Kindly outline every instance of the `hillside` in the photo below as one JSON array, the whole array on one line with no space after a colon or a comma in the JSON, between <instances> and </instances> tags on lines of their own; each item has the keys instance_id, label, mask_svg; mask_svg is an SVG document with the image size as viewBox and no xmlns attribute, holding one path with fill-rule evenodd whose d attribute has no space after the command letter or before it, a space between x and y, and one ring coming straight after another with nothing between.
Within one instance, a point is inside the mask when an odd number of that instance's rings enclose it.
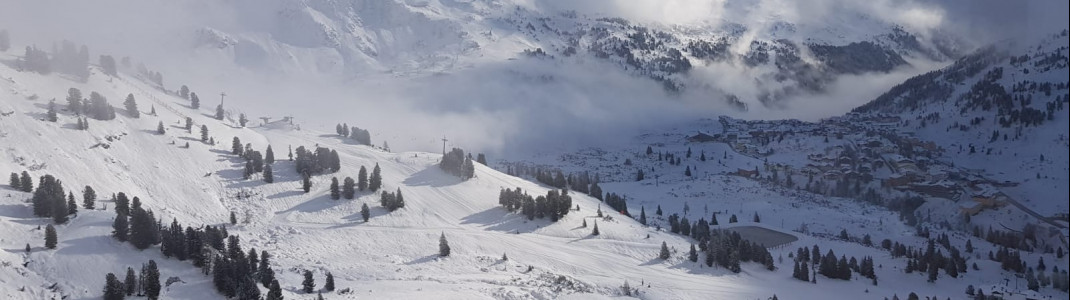
<instances>
[{"instance_id":1,"label":"hillside","mask_svg":"<svg viewBox=\"0 0 1070 300\"><path fill-rule=\"evenodd\" d=\"M164 298L215 298L210 279L190 264L162 257L157 246L141 251L110 237L114 205L107 195L120 192L143 198L143 206L154 211L165 222L172 219L191 226L220 225L239 237L244 247L272 252L272 264L288 298L302 296L298 288L302 270L313 270L320 285L324 271L335 273L338 289L351 288L350 294L327 294L333 298L391 297L482 298L509 299L553 298L570 294L620 296L623 283L628 282L645 298L749 298L794 293L813 299L850 294L861 296L868 290L890 295L903 288L899 285L831 291L819 289L794 292L801 283L790 283L784 262L777 263L779 271L771 272L754 263L744 263L744 273L736 274L683 260L689 240L608 211L607 219L595 217L601 202L581 194L571 194L578 209L554 224L543 220L528 221L499 207L495 198L502 188L519 187L533 195L544 194L548 188L477 165L474 179L462 181L436 168L440 154L410 152L390 153L282 122L242 128L230 120L217 121L204 109L190 109L187 101L124 74L112 78L94 66L83 84L57 74L43 75L2 67L0 137L7 157L0 165L3 174L27 171L34 177L51 174L74 192L89 184L100 195L96 211L83 209L66 224L57 226L59 242L56 250L42 248L42 226L52 221L31 216L28 193L3 187L0 225L8 234L0 242L6 267L0 269L1 293L8 299L59 297L86 299L99 297L105 272L121 274L123 270L155 259L160 265L162 278L178 277L181 281L163 289ZM129 118L125 109L117 108L117 118L109 121L90 120L88 131L76 130L77 119L59 105L57 123L45 120L49 100L64 98L69 87L98 92L112 101L133 93L139 106L140 118ZM355 200L329 200L328 185L331 176L353 176L360 165L370 168L377 163L381 167L385 191L403 190L407 206L391 213L381 207L375 194L364 192ZM342 165L340 173L314 176L311 193L299 190L299 178L283 149L317 145L338 150ZM241 159L231 154L228 141L235 136L261 150L269 145L276 149L275 183L241 179ZM186 117L207 128L216 145L203 144L196 129L189 133L182 126ZM439 234L445 234L454 250L449 258L438 258L436 245ZM655 258L663 240L677 252L666 262ZM372 208L369 222L359 221L359 206L366 203ZM738 199L757 199L768 194L748 188ZM839 243L802 236L799 245ZM602 234L593 237L580 219L593 226L596 220ZM226 225L229 212L236 212L238 225ZM793 249L778 248L773 257L782 257ZM155 129L163 121L166 133L160 136ZM727 182L723 189L735 189L736 183ZM772 279L786 284L767 287ZM856 247L847 244L837 247L850 251ZM26 243L33 249L24 254Z\"/></svg>"}]
</instances>

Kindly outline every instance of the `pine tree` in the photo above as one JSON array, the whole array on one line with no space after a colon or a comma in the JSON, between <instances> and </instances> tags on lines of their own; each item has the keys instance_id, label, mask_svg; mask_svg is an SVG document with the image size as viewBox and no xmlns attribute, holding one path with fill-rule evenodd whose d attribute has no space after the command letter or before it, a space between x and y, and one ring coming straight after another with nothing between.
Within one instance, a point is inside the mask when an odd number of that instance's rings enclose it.
<instances>
[{"instance_id":1,"label":"pine tree","mask_svg":"<svg viewBox=\"0 0 1070 300\"><path fill-rule=\"evenodd\" d=\"M262 176L263 176L263 180L267 183L274 183L273 172L271 165L270 164L264 166L264 170Z\"/></svg>"},{"instance_id":2,"label":"pine tree","mask_svg":"<svg viewBox=\"0 0 1070 300\"><path fill-rule=\"evenodd\" d=\"M259 257L260 258L256 273L257 278L258 276L258 281L266 287L270 287L271 282L275 280L273 271L270 267L270 254L266 251L262 251Z\"/></svg>"},{"instance_id":3,"label":"pine tree","mask_svg":"<svg viewBox=\"0 0 1070 300\"><path fill-rule=\"evenodd\" d=\"M323 292L318 292L317 299L318 300L324 300L322 293Z\"/></svg>"},{"instance_id":4,"label":"pine tree","mask_svg":"<svg viewBox=\"0 0 1070 300\"><path fill-rule=\"evenodd\" d=\"M341 197L341 193L338 180L337 177L332 177L332 180L330 186L330 198L333 200L339 200Z\"/></svg>"},{"instance_id":5,"label":"pine tree","mask_svg":"<svg viewBox=\"0 0 1070 300\"><path fill-rule=\"evenodd\" d=\"M200 131L201 137L201 141L205 143L207 143L209 138L208 132L208 128L206 125L202 125Z\"/></svg>"},{"instance_id":6,"label":"pine tree","mask_svg":"<svg viewBox=\"0 0 1070 300\"><path fill-rule=\"evenodd\" d=\"M690 177L692 176L692 174L691 170L689 166L686 166L685 169L685 176Z\"/></svg>"},{"instance_id":7,"label":"pine tree","mask_svg":"<svg viewBox=\"0 0 1070 300\"><path fill-rule=\"evenodd\" d=\"M68 215L73 215L77 214L78 206L76 202L74 197L73 192L69 192L67 205L66 205L68 209Z\"/></svg>"},{"instance_id":8,"label":"pine tree","mask_svg":"<svg viewBox=\"0 0 1070 300\"><path fill-rule=\"evenodd\" d=\"M272 148L269 144L265 152L265 160L264 158L265 163L269 165L274 163L275 161L274 153Z\"/></svg>"},{"instance_id":9,"label":"pine tree","mask_svg":"<svg viewBox=\"0 0 1070 300\"><path fill-rule=\"evenodd\" d=\"M313 277L313 273L309 270L305 270L303 274L304 278L303 282L302 283L302 288L303 292L307 293L311 293L314 291L315 287L315 282Z\"/></svg>"},{"instance_id":10,"label":"pine tree","mask_svg":"<svg viewBox=\"0 0 1070 300\"><path fill-rule=\"evenodd\" d=\"M359 191L363 191L367 189L368 187L368 174L366 168L363 166L361 166L358 173L358 183L357 183Z\"/></svg>"},{"instance_id":11,"label":"pine tree","mask_svg":"<svg viewBox=\"0 0 1070 300\"><path fill-rule=\"evenodd\" d=\"M165 128L161 120L158 124L157 129L157 134L164 135L166 132Z\"/></svg>"},{"instance_id":12,"label":"pine tree","mask_svg":"<svg viewBox=\"0 0 1070 300\"><path fill-rule=\"evenodd\" d=\"M13 171L10 175L9 184L10 188L14 190L18 190L21 191L21 182L18 174L14 172Z\"/></svg>"},{"instance_id":13,"label":"pine tree","mask_svg":"<svg viewBox=\"0 0 1070 300\"><path fill-rule=\"evenodd\" d=\"M370 216L370 210L367 204L365 203L363 203L361 209L361 215L364 222L367 222Z\"/></svg>"},{"instance_id":14,"label":"pine tree","mask_svg":"<svg viewBox=\"0 0 1070 300\"><path fill-rule=\"evenodd\" d=\"M593 227L593 229L591 235L596 236L600 235L599 229L598 226L597 221L595 221Z\"/></svg>"},{"instance_id":15,"label":"pine tree","mask_svg":"<svg viewBox=\"0 0 1070 300\"><path fill-rule=\"evenodd\" d=\"M759 216L756 212L753 217L753 222L757 223L761 223L759 222L761 221Z\"/></svg>"},{"instance_id":16,"label":"pine tree","mask_svg":"<svg viewBox=\"0 0 1070 300\"><path fill-rule=\"evenodd\" d=\"M439 256L441 257L445 257L449 256L451 252L451 248L448 243L444 234L443 232L440 236L439 247Z\"/></svg>"},{"instance_id":17,"label":"pine tree","mask_svg":"<svg viewBox=\"0 0 1070 300\"><path fill-rule=\"evenodd\" d=\"M129 238L128 234L129 230L129 221L127 216L123 213L118 213L113 223L113 229L112 236L121 242L126 242Z\"/></svg>"},{"instance_id":18,"label":"pine tree","mask_svg":"<svg viewBox=\"0 0 1070 300\"><path fill-rule=\"evenodd\" d=\"M272 279L269 285L269 290L265 299L266 300L284 300L284 297L282 295L281 288L277 280Z\"/></svg>"},{"instance_id":19,"label":"pine tree","mask_svg":"<svg viewBox=\"0 0 1070 300\"><path fill-rule=\"evenodd\" d=\"M697 262L698 258L698 256L696 248L694 244L691 244L689 252L688 259L692 262Z\"/></svg>"},{"instance_id":20,"label":"pine tree","mask_svg":"<svg viewBox=\"0 0 1070 300\"><path fill-rule=\"evenodd\" d=\"M235 136L232 140L232 154L244 157L244 148L239 138Z\"/></svg>"},{"instance_id":21,"label":"pine tree","mask_svg":"<svg viewBox=\"0 0 1070 300\"><path fill-rule=\"evenodd\" d=\"M346 177L343 181L342 191L342 195L344 198L349 200L354 199L355 194L356 184L352 177Z\"/></svg>"},{"instance_id":22,"label":"pine tree","mask_svg":"<svg viewBox=\"0 0 1070 300\"><path fill-rule=\"evenodd\" d=\"M382 184L382 179L380 174L381 170L377 162L371 173L368 184L368 188L373 192L379 190Z\"/></svg>"},{"instance_id":23,"label":"pine tree","mask_svg":"<svg viewBox=\"0 0 1070 300\"><path fill-rule=\"evenodd\" d=\"M642 225L647 225L647 220L645 212L645 207L641 207L641 211L639 221Z\"/></svg>"},{"instance_id":24,"label":"pine tree","mask_svg":"<svg viewBox=\"0 0 1070 300\"><path fill-rule=\"evenodd\" d=\"M158 268L156 262L153 260L149 260L145 277L142 283L143 289L145 294L148 298L153 300L158 299L161 291L160 276Z\"/></svg>"},{"instance_id":25,"label":"pine tree","mask_svg":"<svg viewBox=\"0 0 1070 300\"><path fill-rule=\"evenodd\" d=\"M55 224L63 224L67 222L69 218L70 209L68 207L68 202L64 200L62 193L62 187L58 187L59 184L57 183L58 194L53 194L52 199L53 203L51 205L52 210L51 215Z\"/></svg>"},{"instance_id":26,"label":"pine tree","mask_svg":"<svg viewBox=\"0 0 1070 300\"><path fill-rule=\"evenodd\" d=\"M221 103L217 106L216 111L215 118L218 120L223 120L224 118L224 111L222 103Z\"/></svg>"},{"instance_id":27,"label":"pine tree","mask_svg":"<svg viewBox=\"0 0 1070 300\"><path fill-rule=\"evenodd\" d=\"M302 183L302 188L305 193L311 192L310 191L312 184L310 178L308 174L304 174L303 176Z\"/></svg>"},{"instance_id":28,"label":"pine tree","mask_svg":"<svg viewBox=\"0 0 1070 300\"><path fill-rule=\"evenodd\" d=\"M239 116L239 122L240 126L244 128L248 122L248 120L245 114L243 113L242 112Z\"/></svg>"},{"instance_id":29,"label":"pine tree","mask_svg":"<svg viewBox=\"0 0 1070 300\"><path fill-rule=\"evenodd\" d=\"M103 300L123 300L125 296L123 285L114 273L108 273L106 276L106 281L105 286L103 292Z\"/></svg>"},{"instance_id":30,"label":"pine tree","mask_svg":"<svg viewBox=\"0 0 1070 300\"><path fill-rule=\"evenodd\" d=\"M738 222L738 220L735 214L734 214L730 216L729 223L734 223Z\"/></svg>"},{"instance_id":31,"label":"pine tree","mask_svg":"<svg viewBox=\"0 0 1070 300\"><path fill-rule=\"evenodd\" d=\"M334 278L331 272L327 272L324 286L324 290L330 292L335 290L335 287Z\"/></svg>"},{"instance_id":32,"label":"pine tree","mask_svg":"<svg viewBox=\"0 0 1070 300\"><path fill-rule=\"evenodd\" d=\"M200 101L199 98L195 92L191 92L189 96L189 98L191 102L191 108L195 109L199 109L200 105Z\"/></svg>"},{"instance_id":33,"label":"pine tree","mask_svg":"<svg viewBox=\"0 0 1070 300\"><path fill-rule=\"evenodd\" d=\"M58 120L58 116L57 114L55 101L54 100L49 102L46 116L46 120L50 122L57 122Z\"/></svg>"},{"instance_id":34,"label":"pine tree","mask_svg":"<svg viewBox=\"0 0 1070 300\"><path fill-rule=\"evenodd\" d=\"M128 267L124 283L123 285L126 296L130 296L134 295L138 287L137 283L137 279L134 270L130 267Z\"/></svg>"},{"instance_id":35,"label":"pine tree","mask_svg":"<svg viewBox=\"0 0 1070 300\"><path fill-rule=\"evenodd\" d=\"M20 179L21 185L21 189L23 192L30 193L34 191L33 186L33 181L28 172L24 170L21 174Z\"/></svg>"},{"instance_id":36,"label":"pine tree","mask_svg":"<svg viewBox=\"0 0 1070 300\"><path fill-rule=\"evenodd\" d=\"M659 216L662 216L663 214L662 208L658 204L655 214Z\"/></svg>"},{"instance_id":37,"label":"pine tree","mask_svg":"<svg viewBox=\"0 0 1070 300\"><path fill-rule=\"evenodd\" d=\"M663 241L659 254L658 258L664 260L670 258L670 252L667 246L666 242Z\"/></svg>"},{"instance_id":38,"label":"pine tree","mask_svg":"<svg viewBox=\"0 0 1070 300\"><path fill-rule=\"evenodd\" d=\"M236 225L237 223L237 218L235 212L231 211L229 215L229 220L232 225Z\"/></svg>"},{"instance_id":39,"label":"pine tree","mask_svg":"<svg viewBox=\"0 0 1070 300\"><path fill-rule=\"evenodd\" d=\"M55 249L57 245L58 239L56 230L52 224L47 224L45 232L45 247L48 249Z\"/></svg>"},{"instance_id":40,"label":"pine tree","mask_svg":"<svg viewBox=\"0 0 1070 300\"><path fill-rule=\"evenodd\" d=\"M131 92L126 98L124 102L125 109L130 117L135 118L139 118L140 114L134 97Z\"/></svg>"}]
</instances>

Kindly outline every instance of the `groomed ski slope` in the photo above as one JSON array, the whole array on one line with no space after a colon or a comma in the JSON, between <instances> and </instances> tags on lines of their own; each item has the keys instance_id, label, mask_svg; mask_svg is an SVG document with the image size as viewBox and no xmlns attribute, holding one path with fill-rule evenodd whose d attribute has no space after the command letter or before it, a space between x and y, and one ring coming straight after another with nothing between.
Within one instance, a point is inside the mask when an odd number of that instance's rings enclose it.
<instances>
[{"instance_id":1,"label":"groomed ski slope","mask_svg":"<svg viewBox=\"0 0 1070 300\"><path fill-rule=\"evenodd\" d=\"M241 237L243 247L269 251L287 300L312 297L299 292L302 270L314 270L318 287L322 285L325 270L335 274L337 288L352 290L349 294L325 293L327 299L531 299L620 297L620 286L627 282L645 299L765 299L775 294L782 299L870 299L917 292L922 295L960 296L967 283L1001 281L994 261L973 260L992 273L970 272L965 279L926 284L920 274L904 274L897 269L906 262L892 260L881 250L797 234L801 240L772 252L783 259L774 273L747 262L738 274L685 261L688 239L647 227L608 209L603 210L612 220L597 219L598 200L571 192L574 204L581 207L554 224L546 220L528 221L497 206L499 189L519 187L533 195L545 194L548 188L477 165L475 178L464 182L437 169L440 153L391 153L355 144L331 134L306 130L282 122L240 129L235 122L213 120L215 91L201 91L202 109L190 109L187 102L125 75L113 79L94 68L88 83L76 83L58 74L46 75L22 72L0 64L0 112L14 112L0 118L0 175L28 170L34 178L52 173L81 201L81 188L90 184L98 193L97 211L81 211L69 223L57 226L60 244L56 250L43 249L43 226L52 220L31 216L28 194L0 187L0 297L7 299L39 299L44 298L99 299L106 273L124 274L126 266L136 268L151 259L160 263L162 278L179 277L183 281L164 288L164 299L218 299L209 279L189 263L163 258L156 246L142 252L109 237L114 216L110 195L121 191L137 197L167 223L174 217L185 226L226 224L231 210L238 215L239 225L227 225L230 233ZM841 281L821 278L818 285L792 280L789 251L817 243L850 256L874 255L881 285L872 287L867 280ZM760 225L784 231L774 220L793 215L813 219L840 212L829 220L843 226L862 219L858 205L849 202L838 208L789 209L791 198L757 190L750 182L723 180L703 188L724 191L718 201L729 207L751 202L767 222ZM74 130L75 117L61 110L58 123L43 121L48 101L54 97L61 109L69 87L100 92L116 107L118 118L110 121L90 121L89 131ZM355 178L360 165L370 169L377 163L381 166L385 191L402 190L407 207L391 213L379 206L377 194L362 192L356 200L330 200L328 188L332 176ZM314 176L312 192L303 194L292 163L286 159L287 146L312 148L318 144L338 151L343 165L339 173ZM231 139L236 136L262 152L270 143L275 153L275 183L242 179L242 160L230 153ZM127 93L133 93L143 114L138 120L126 116L121 103ZM909 240L909 228L886 222L888 236ZM439 234L445 234L454 252L447 258L437 257ZM663 240L675 250L668 262L655 258ZM217 145L201 143L198 126L206 124ZM366 224L360 220L360 205L369 204L372 217ZM591 228L580 227L583 218L592 227L596 220L602 235L590 236ZM181 123L187 117L194 119L194 132L186 132ZM160 120L168 130L163 136L154 132ZM360 120L339 120L359 127ZM23 252L27 242L33 248L30 254ZM158 116L147 114L153 105ZM5 62L14 57L0 54Z\"/></svg>"}]
</instances>

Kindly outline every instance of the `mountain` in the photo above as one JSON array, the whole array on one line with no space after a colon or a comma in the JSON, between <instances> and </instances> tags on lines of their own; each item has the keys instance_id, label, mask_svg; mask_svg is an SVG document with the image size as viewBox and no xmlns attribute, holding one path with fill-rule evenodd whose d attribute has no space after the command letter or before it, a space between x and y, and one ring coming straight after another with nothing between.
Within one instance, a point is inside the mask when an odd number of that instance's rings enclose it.
<instances>
[{"instance_id":1,"label":"mountain","mask_svg":"<svg viewBox=\"0 0 1070 300\"><path fill-rule=\"evenodd\" d=\"M914 77L896 86L871 102L854 109L854 114L863 119L869 116L895 116L901 120L893 126L898 130L934 143L945 151L950 162L961 167L985 171L986 176L997 180L1021 183L1006 189L1013 197L1024 199L1027 205L1038 211L1066 211L1065 202L1052 200L1070 192L1065 186L1057 183L1070 164L1068 125L1064 109L1070 101L1069 84L1066 77L1068 61L1068 31L1064 30L1032 43L1004 41L967 55L945 68Z\"/></svg>"}]
</instances>

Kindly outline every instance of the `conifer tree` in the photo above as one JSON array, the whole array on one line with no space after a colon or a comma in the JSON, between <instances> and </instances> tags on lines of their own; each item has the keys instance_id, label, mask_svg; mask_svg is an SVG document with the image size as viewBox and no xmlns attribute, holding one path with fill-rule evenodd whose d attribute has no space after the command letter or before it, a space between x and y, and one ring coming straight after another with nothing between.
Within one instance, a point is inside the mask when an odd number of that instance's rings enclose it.
<instances>
[{"instance_id":1,"label":"conifer tree","mask_svg":"<svg viewBox=\"0 0 1070 300\"><path fill-rule=\"evenodd\" d=\"M761 223L759 222L761 221L759 216L756 212L753 217L753 222L757 223Z\"/></svg>"},{"instance_id":2,"label":"conifer tree","mask_svg":"<svg viewBox=\"0 0 1070 300\"><path fill-rule=\"evenodd\" d=\"M45 247L48 249L55 249L58 243L58 239L56 230L52 224L47 224L45 232Z\"/></svg>"},{"instance_id":3,"label":"conifer tree","mask_svg":"<svg viewBox=\"0 0 1070 300\"><path fill-rule=\"evenodd\" d=\"M208 132L208 128L206 125L202 125L200 131L201 137L201 141L207 143L209 138Z\"/></svg>"},{"instance_id":4,"label":"conifer tree","mask_svg":"<svg viewBox=\"0 0 1070 300\"><path fill-rule=\"evenodd\" d=\"M355 180L350 177L346 177L343 181L342 191L342 195L344 198L349 200L354 199L356 186Z\"/></svg>"},{"instance_id":5,"label":"conifer tree","mask_svg":"<svg viewBox=\"0 0 1070 300\"><path fill-rule=\"evenodd\" d=\"M157 129L157 134L162 135L164 135L166 132L165 128L161 120L158 124Z\"/></svg>"},{"instance_id":6,"label":"conifer tree","mask_svg":"<svg viewBox=\"0 0 1070 300\"><path fill-rule=\"evenodd\" d=\"M243 113L242 112L239 116L239 122L240 126L244 128L248 122L248 120L245 114Z\"/></svg>"},{"instance_id":7,"label":"conifer tree","mask_svg":"<svg viewBox=\"0 0 1070 300\"><path fill-rule=\"evenodd\" d=\"M334 278L331 272L327 272L326 275L324 287L324 290L330 292L335 290L335 285Z\"/></svg>"},{"instance_id":8,"label":"conifer tree","mask_svg":"<svg viewBox=\"0 0 1070 300\"><path fill-rule=\"evenodd\" d=\"M160 276L157 264L154 260L149 260L146 268L144 280L143 280L142 284L145 295L150 299L154 300L159 298L159 295L161 291Z\"/></svg>"},{"instance_id":9,"label":"conifer tree","mask_svg":"<svg viewBox=\"0 0 1070 300\"><path fill-rule=\"evenodd\" d=\"M738 220L735 214L734 214L730 216L729 223L734 223L738 222Z\"/></svg>"},{"instance_id":10,"label":"conifer tree","mask_svg":"<svg viewBox=\"0 0 1070 300\"><path fill-rule=\"evenodd\" d=\"M117 277L114 273L108 273L106 276L106 281L105 286L103 292L103 300L122 300L125 298L125 294L123 284Z\"/></svg>"},{"instance_id":11,"label":"conifer tree","mask_svg":"<svg viewBox=\"0 0 1070 300\"><path fill-rule=\"evenodd\" d=\"M30 193L34 191L33 186L33 181L28 172L24 170L21 174L20 178L21 184L21 189L23 192Z\"/></svg>"},{"instance_id":12,"label":"conifer tree","mask_svg":"<svg viewBox=\"0 0 1070 300\"><path fill-rule=\"evenodd\" d=\"M273 172L271 165L265 165L263 169L263 180L267 183L274 183Z\"/></svg>"},{"instance_id":13,"label":"conifer tree","mask_svg":"<svg viewBox=\"0 0 1070 300\"><path fill-rule=\"evenodd\" d=\"M310 191L312 184L310 178L308 174L303 174L302 185L302 187L305 193L311 192Z\"/></svg>"},{"instance_id":14,"label":"conifer tree","mask_svg":"<svg viewBox=\"0 0 1070 300\"><path fill-rule=\"evenodd\" d=\"M645 212L645 207L641 207L641 211L639 221L642 225L647 225L647 220Z\"/></svg>"},{"instance_id":15,"label":"conifer tree","mask_svg":"<svg viewBox=\"0 0 1070 300\"><path fill-rule=\"evenodd\" d=\"M82 190L81 195L81 203L82 207L91 210L96 208L96 191L93 191L93 186L86 185L86 190Z\"/></svg>"},{"instance_id":16,"label":"conifer tree","mask_svg":"<svg viewBox=\"0 0 1070 300\"><path fill-rule=\"evenodd\" d=\"M199 109L200 105L200 101L199 98L195 92L191 92L189 96L189 98L191 102L191 107L194 109Z\"/></svg>"},{"instance_id":17,"label":"conifer tree","mask_svg":"<svg viewBox=\"0 0 1070 300\"><path fill-rule=\"evenodd\" d=\"M58 186L58 194L52 196L51 215L55 224L62 224L67 223L70 210L68 207L68 202L64 200L62 193L62 188Z\"/></svg>"},{"instance_id":18,"label":"conifer tree","mask_svg":"<svg viewBox=\"0 0 1070 300\"><path fill-rule=\"evenodd\" d=\"M232 154L244 157L244 148L240 140L236 135L232 140Z\"/></svg>"},{"instance_id":19,"label":"conifer tree","mask_svg":"<svg viewBox=\"0 0 1070 300\"><path fill-rule=\"evenodd\" d=\"M370 210L367 204L365 203L363 203L361 209L361 215L364 222L367 222L370 217Z\"/></svg>"},{"instance_id":20,"label":"conifer tree","mask_svg":"<svg viewBox=\"0 0 1070 300\"><path fill-rule=\"evenodd\" d=\"M281 292L281 288L277 280L273 279L269 284L269 290L266 296L265 300L285 300Z\"/></svg>"},{"instance_id":21,"label":"conifer tree","mask_svg":"<svg viewBox=\"0 0 1070 300\"><path fill-rule=\"evenodd\" d=\"M595 221L593 227L593 229L591 235L596 236L600 235L599 229L598 226L597 221Z\"/></svg>"},{"instance_id":22,"label":"conifer tree","mask_svg":"<svg viewBox=\"0 0 1070 300\"><path fill-rule=\"evenodd\" d=\"M670 252L667 246L667 243L663 241L660 252L659 253L659 259L665 260L670 258Z\"/></svg>"},{"instance_id":23,"label":"conifer tree","mask_svg":"<svg viewBox=\"0 0 1070 300\"><path fill-rule=\"evenodd\" d=\"M138 287L137 282L137 278L134 271L131 267L128 267L126 275L123 286L126 296L133 296Z\"/></svg>"},{"instance_id":24,"label":"conifer tree","mask_svg":"<svg viewBox=\"0 0 1070 300\"><path fill-rule=\"evenodd\" d=\"M192 133L193 121L191 117L186 117L185 124L185 129L188 131L186 132Z\"/></svg>"},{"instance_id":25,"label":"conifer tree","mask_svg":"<svg viewBox=\"0 0 1070 300\"><path fill-rule=\"evenodd\" d=\"M73 192L69 192L67 205L66 205L68 209L68 215L73 215L77 214L78 206L76 202L74 197Z\"/></svg>"},{"instance_id":26,"label":"conifer tree","mask_svg":"<svg viewBox=\"0 0 1070 300\"><path fill-rule=\"evenodd\" d=\"M451 251L451 249L448 243L444 234L443 232L440 236L439 247L439 256L444 257L446 257L450 255Z\"/></svg>"},{"instance_id":27,"label":"conifer tree","mask_svg":"<svg viewBox=\"0 0 1070 300\"><path fill-rule=\"evenodd\" d=\"M14 190L21 190L21 182L17 173L13 172L10 175L9 184L10 188Z\"/></svg>"},{"instance_id":28,"label":"conifer tree","mask_svg":"<svg viewBox=\"0 0 1070 300\"><path fill-rule=\"evenodd\" d=\"M382 184L382 179L380 174L381 170L377 162L372 171L369 179L368 186L369 190L374 191L378 191Z\"/></svg>"},{"instance_id":29,"label":"conifer tree","mask_svg":"<svg viewBox=\"0 0 1070 300\"><path fill-rule=\"evenodd\" d=\"M659 216L662 216L663 214L662 208L658 204L655 214Z\"/></svg>"},{"instance_id":30,"label":"conifer tree","mask_svg":"<svg viewBox=\"0 0 1070 300\"><path fill-rule=\"evenodd\" d=\"M54 100L53 100L49 102L46 116L46 120L50 122L56 122L58 121L58 117L56 109L56 105Z\"/></svg>"},{"instance_id":31,"label":"conifer tree","mask_svg":"<svg viewBox=\"0 0 1070 300\"><path fill-rule=\"evenodd\" d=\"M130 93L126 98L124 102L125 109L130 117L135 118L139 118L140 116L134 96Z\"/></svg>"},{"instance_id":32,"label":"conifer tree","mask_svg":"<svg viewBox=\"0 0 1070 300\"><path fill-rule=\"evenodd\" d=\"M339 183L337 177L332 177L332 180L330 186L330 198L333 200L339 200L341 197L341 193Z\"/></svg>"},{"instance_id":33,"label":"conifer tree","mask_svg":"<svg viewBox=\"0 0 1070 300\"><path fill-rule=\"evenodd\" d=\"M363 191L367 189L368 187L368 176L366 168L363 166L361 166L358 173L358 178L357 183L358 189L359 191Z\"/></svg>"},{"instance_id":34,"label":"conifer tree","mask_svg":"<svg viewBox=\"0 0 1070 300\"><path fill-rule=\"evenodd\" d=\"M229 215L229 220L232 225L236 225L237 224L237 220L236 213L232 211L231 211Z\"/></svg>"},{"instance_id":35,"label":"conifer tree","mask_svg":"<svg viewBox=\"0 0 1070 300\"><path fill-rule=\"evenodd\" d=\"M275 161L274 153L272 148L269 144L265 152L265 157L264 159L265 163L269 165L274 163Z\"/></svg>"},{"instance_id":36,"label":"conifer tree","mask_svg":"<svg viewBox=\"0 0 1070 300\"><path fill-rule=\"evenodd\" d=\"M216 111L215 118L218 120L223 120L224 118L224 111L222 103L221 103L217 106Z\"/></svg>"},{"instance_id":37,"label":"conifer tree","mask_svg":"<svg viewBox=\"0 0 1070 300\"><path fill-rule=\"evenodd\" d=\"M121 242L125 242L128 240L129 222L128 218L125 213L119 212L113 222L113 229L112 236Z\"/></svg>"},{"instance_id":38,"label":"conifer tree","mask_svg":"<svg viewBox=\"0 0 1070 300\"><path fill-rule=\"evenodd\" d=\"M696 248L694 244L691 244L690 248L689 253L688 259L693 262L697 262L698 258L698 256Z\"/></svg>"},{"instance_id":39,"label":"conifer tree","mask_svg":"<svg viewBox=\"0 0 1070 300\"><path fill-rule=\"evenodd\" d=\"M306 293L311 293L314 291L315 287L315 282L313 277L313 273L309 270L305 270L303 274L304 279L302 283L302 290Z\"/></svg>"},{"instance_id":40,"label":"conifer tree","mask_svg":"<svg viewBox=\"0 0 1070 300\"><path fill-rule=\"evenodd\" d=\"M690 177L692 176L692 174L691 170L689 166L686 166L685 169L685 176Z\"/></svg>"}]
</instances>

